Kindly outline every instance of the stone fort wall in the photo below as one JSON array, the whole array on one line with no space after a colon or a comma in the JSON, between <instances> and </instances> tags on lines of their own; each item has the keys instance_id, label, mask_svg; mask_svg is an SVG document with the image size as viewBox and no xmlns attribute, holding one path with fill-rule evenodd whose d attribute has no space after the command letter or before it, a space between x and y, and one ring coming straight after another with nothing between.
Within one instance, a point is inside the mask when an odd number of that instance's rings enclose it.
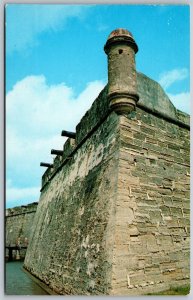
<instances>
[{"instance_id":1,"label":"stone fort wall","mask_svg":"<svg viewBox=\"0 0 193 300\"><path fill-rule=\"evenodd\" d=\"M35 215L38 203L39 202L35 202L30 204L6 209L5 220L5 242L6 246L13 246L17 244L23 245L27 246L30 238L31 230L33 224L33 220ZM20 255L23 259L25 257L26 249L22 249L21 251L20 249ZM13 256L17 255L15 250L13 250L13 251ZM8 255L8 248L5 253L7 257Z\"/></svg>"},{"instance_id":2,"label":"stone fort wall","mask_svg":"<svg viewBox=\"0 0 193 300\"><path fill-rule=\"evenodd\" d=\"M24 264L25 268L59 294L84 295L138 295L165 290L171 287L189 283L190 196L189 145L189 116L175 109L160 85L143 74L132 72L134 65L130 65L131 77L125 84L121 89L125 89L129 83L133 89L116 92L116 78L111 76L112 87L106 86L77 126L75 140L69 138L64 145L63 155L57 155L52 167L48 168L42 178L41 196L33 222L32 232ZM114 51L112 56L108 47L113 47L112 43L121 43L116 31L110 38L106 50L112 62L123 54L133 56L134 51L124 52L126 48ZM130 33L126 37L123 33L121 42L130 44L137 51ZM122 60L121 65L116 62L115 66L121 66L120 71L129 73ZM133 86L132 80L137 80Z\"/></svg>"},{"instance_id":3,"label":"stone fort wall","mask_svg":"<svg viewBox=\"0 0 193 300\"><path fill-rule=\"evenodd\" d=\"M5 221L6 231L6 245L11 244L15 244L16 240L20 239L21 243L24 243L25 238L29 239L34 216L37 208L38 202L35 202L30 204L6 209Z\"/></svg>"},{"instance_id":4,"label":"stone fort wall","mask_svg":"<svg viewBox=\"0 0 193 300\"><path fill-rule=\"evenodd\" d=\"M41 195L34 221L32 231L32 236L25 261L25 267L33 274L42 280L58 293L63 294L77 294L81 295L92 294L112 294L117 295L141 294L163 290L171 286L182 285L189 282L189 232L190 228L189 211L189 141L188 116L178 111L169 103L176 119L177 124L160 117L154 111L148 112L149 107L145 105L146 89L156 84L158 89L166 96L160 86L142 74L138 74L138 87L144 104L144 108L137 107L135 112L126 117L117 115L113 112L108 114L106 103L106 87L77 127L77 142L73 149L68 139L64 148L68 145L69 149L68 157L56 157L53 168L46 171L43 177Z\"/></svg>"},{"instance_id":5,"label":"stone fort wall","mask_svg":"<svg viewBox=\"0 0 193 300\"><path fill-rule=\"evenodd\" d=\"M116 209L114 256L112 271L114 275L112 285L112 294L119 295L152 293L161 290L166 290L173 286L181 286L189 282L189 272L190 263L189 259L190 235L190 199L189 142L189 134L188 130L177 125L169 123L138 108L136 114L130 118L121 117L120 124L120 150L119 155L118 190Z\"/></svg>"},{"instance_id":6,"label":"stone fort wall","mask_svg":"<svg viewBox=\"0 0 193 300\"><path fill-rule=\"evenodd\" d=\"M74 153L58 171L53 168L54 176L51 180L44 183L34 222L32 238L29 244L27 254L25 260L25 267L33 274L47 284L58 293L65 294L77 294L81 295L92 294L107 294L111 285L111 275L112 257L114 234L114 228L115 202L117 191L118 159L119 145L119 120L115 114L108 115L106 119L92 134ZM100 116L94 113L93 115L96 119ZM89 129L89 121L87 118L87 124ZM85 122L84 130L87 127Z\"/></svg>"}]
</instances>

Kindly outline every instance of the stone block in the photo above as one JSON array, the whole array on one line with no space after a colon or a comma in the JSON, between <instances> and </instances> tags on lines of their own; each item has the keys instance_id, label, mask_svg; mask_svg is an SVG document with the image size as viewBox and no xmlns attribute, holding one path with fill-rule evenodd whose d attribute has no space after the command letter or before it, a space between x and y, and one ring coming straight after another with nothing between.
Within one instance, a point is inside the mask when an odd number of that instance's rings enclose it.
<instances>
[{"instance_id":1,"label":"stone block","mask_svg":"<svg viewBox=\"0 0 193 300\"><path fill-rule=\"evenodd\" d=\"M160 275L161 274L159 265L154 266L146 267L145 266L144 272L145 276L154 275Z\"/></svg>"},{"instance_id":2,"label":"stone block","mask_svg":"<svg viewBox=\"0 0 193 300\"><path fill-rule=\"evenodd\" d=\"M186 217L189 218L190 216L190 209L183 208L182 211L183 216L186 218Z\"/></svg>"},{"instance_id":3,"label":"stone block","mask_svg":"<svg viewBox=\"0 0 193 300\"><path fill-rule=\"evenodd\" d=\"M153 235L147 235L147 241L146 239L147 245L147 247L148 251L152 253L160 251L159 250L159 246L158 246L156 237Z\"/></svg>"},{"instance_id":4,"label":"stone block","mask_svg":"<svg viewBox=\"0 0 193 300\"><path fill-rule=\"evenodd\" d=\"M175 261L173 262L175 262L183 260L183 255L181 251L182 250L177 250L179 251L170 251L168 254L170 258L171 262Z\"/></svg>"},{"instance_id":5,"label":"stone block","mask_svg":"<svg viewBox=\"0 0 193 300\"><path fill-rule=\"evenodd\" d=\"M161 211L162 216L164 217L168 216L171 217L172 220L172 216L171 212L170 207L166 206L167 205L163 205L159 207Z\"/></svg>"},{"instance_id":6,"label":"stone block","mask_svg":"<svg viewBox=\"0 0 193 300\"><path fill-rule=\"evenodd\" d=\"M130 243L129 245L127 244L115 244L114 248L116 252L117 257L118 256L131 254L130 253Z\"/></svg>"},{"instance_id":7,"label":"stone block","mask_svg":"<svg viewBox=\"0 0 193 300\"><path fill-rule=\"evenodd\" d=\"M135 254L143 255L141 254L146 254L148 251L146 245L143 244L139 242L131 242L129 246L129 253L132 254L137 255Z\"/></svg>"},{"instance_id":8,"label":"stone block","mask_svg":"<svg viewBox=\"0 0 193 300\"><path fill-rule=\"evenodd\" d=\"M128 227L128 232L131 237L132 235L134 236L137 235L135 236L139 235L139 231L136 225L129 224Z\"/></svg>"},{"instance_id":9,"label":"stone block","mask_svg":"<svg viewBox=\"0 0 193 300\"><path fill-rule=\"evenodd\" d=\"M185 227L180 227L176 228L177 227L173 228L170 228L170 234L173 236L182 236L186 235L186 232Z\"/></svg>"},{"instance_id":10,"label":"stone block","mask_svg":"<svg viewBox=\"0 0 193 300\"><path fill-rule=\"evenodd\" d=\"M161 222L162 221L162 217L160 209L159 211L157 210L158 211L154 210L156 211L151 210L153 211L149 211L149 215L150 217L151 223L156 223L157 225L157 222Z\"/></svg>"},{"instance_id":11,"label":"stone block","mask_svg":"<svg viewBox=\"0 0 193 300\"><path fill-rule=\"evenodd\" d=\"M178 221L179 227L189 227L190 225L190 219L188 218L178 218Z\"/></svg>"},{"instance_id":12,"label":"stone block","mask_svg":"<svg viewBox=\"0 0 193 300\"><path fill-rule=\"evenodd\" d=\"M121 171L120 174L120 178L122 178L122 179L126 177L126 178L128 185L138 185L139 183L139 177L129 176L130 175L125 176L127 175Z\"/></svg>"},{"instance_id":13,"label":"stone block","mask_svg":"<svg viewBox=\"0 0 193 300\"><path fill-rule=\"evenodd\" d=\"M157 237L157 243L159 246L161 251L163 248L163 250L167 250L170 249L170 251L173 246L173 241L171 236L167 236L161 235Z\"/></svg>"},{"instance_id":14,"label":"stone block","mask_svg":"<svg viewBox=\"0 0 193 300\"><path fill-rule=\"evenodd\" d=\"M180 149L180 148L179 144L170 143L166 144L168 145L168 148L173 150L177 152L178 154Z\"/></svg>"},{"instance_id":15,"label":"stone block","mask_svg":"<svg viewBox=\"0 0 193 300\"><path fill-rule=\"evenodd\" d=\"M179 225L178 224L177 218L173 219L172 217L172 220L166 220L164 221L168 228L168 229L172 228L176 228L174 227L178 228Z\"/></svg>"},{"instance_id":16,"label":"stone block","mask_svg":"<svg viewBox=\"0 0 193 300\"><path fill-rule=\"evenodd\" d=\"M112 276L113 280L116 280L116 284L121 283L119 282L127 283L127 272L125 268L118 268L118 266L114 265L116 266L113 266Z\"/></svg>"},{"instance_id":17,"label":"stone block","mask_svg":"<svg viewBox=\"0 0 193 300\"><path fill-rule=\"evenodd\" d=\"M160 265L162 263L166 263L170 262L170 258L169 255L164 252L158 252L160 253L152 254L152 264Z\"/></svg>"},{"instance_id":18,"label":"stone block","mask_svg":"<svg viewBox=\"0 0 193 300\"><path fill-rule=\"evenodd\" d=\"M142 133L146 135L150 135L148 136L153 137L155 136L155 132L154 128L146 126L145 125L144 123L142 127L141 125L141 129L140 127Z\"/></svg>"},{"instance_id":19,"label":"stone block","mask_svg":"<svg viewBox=\"0 0 193 300\"><path fill-rule=\"evenodd\" d=\"M115 262L114 262L118 267L122 269L123 268L125 268L130 271L134 271L135 273L135 270L139 268L139 262L136 256L130 255L126 254L128 255L121 255L117 256Z\"/></svg>"},{"instance_id":20,"label":"stone block","mask_svg":"<svg viewBox=\"0 0 193 300\"><path fill-rule=\"evenodd\" d=\"M140 132L137 132L133 134L133 136L135 139L139 139L141 141L145 141L146 136L147 135Z\"/></svg>"}]
</instances>

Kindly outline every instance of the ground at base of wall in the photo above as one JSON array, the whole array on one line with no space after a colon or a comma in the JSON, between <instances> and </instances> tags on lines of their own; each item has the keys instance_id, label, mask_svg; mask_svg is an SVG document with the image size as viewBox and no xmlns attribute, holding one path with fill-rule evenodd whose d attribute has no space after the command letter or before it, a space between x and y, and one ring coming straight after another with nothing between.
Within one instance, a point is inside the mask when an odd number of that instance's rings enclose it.
<instances>
[{"instance_id":1,"label":"ground at base of wall","mask_svg":"<svg viewBox=\"0 0 193 300\"><path fill-rule=\"evenodd\" d=\"M169 290L157 293L150 293L146 295L153 295L151 296L156 295L188 295L190 292L190 285L185 285L187 286L175 287L177 288L172 288Z\"/></svg>"}]
</instances>

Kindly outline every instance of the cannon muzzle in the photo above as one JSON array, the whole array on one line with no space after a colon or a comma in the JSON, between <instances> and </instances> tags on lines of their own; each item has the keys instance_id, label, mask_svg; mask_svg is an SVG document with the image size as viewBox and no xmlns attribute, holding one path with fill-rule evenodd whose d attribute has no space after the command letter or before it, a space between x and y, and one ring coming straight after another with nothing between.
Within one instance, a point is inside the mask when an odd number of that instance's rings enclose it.
<instances>
[{"instance_id":1,"label":"cannon muzzle","mask_svg":"<svg viewBox=\"0 0 193 300\"><path fill-rule=\"evenodd\" d=\"M61 136L69 137L70 138L75 139L76 133L75 132L71 132L69 131L63 130L61 134Z\"/></svg>"},{"instance_id":2,"label":"cannon muzzle","mask_svg":"<svg viewBox=\"0 0 193 300\"><path fill-rule=\"evenodd\" d=\"M53 164L41 162L40 165L40 166L45 167L47 167L50 168L48 167L53 168Z\"/></svg>"},{"instance_id":3,"label":"cannon muzzle","mask_svg":"<svg viewBox=\"0 0 193 300\"><path fill-rule=\"evenodd\" d=\"M62 150L58 150L52 149L51 152L51 154L58 155L62 156L63 155L63 151Z\"/></svg>"}]
</instances>

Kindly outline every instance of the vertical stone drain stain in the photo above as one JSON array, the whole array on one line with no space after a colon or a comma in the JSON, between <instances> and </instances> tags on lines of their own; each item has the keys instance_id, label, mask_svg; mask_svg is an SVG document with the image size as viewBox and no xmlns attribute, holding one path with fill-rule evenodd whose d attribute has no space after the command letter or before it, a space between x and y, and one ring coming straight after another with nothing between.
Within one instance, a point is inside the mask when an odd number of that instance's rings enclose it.
<instances>
[{"instance_id":1,"label":"vertical stone drain stain","mask_svg":"<svg viewBox=\"0 0 193 300\"><path fill-rule=\"evenodd\" d=\"M30 224L31 235L24 264L25 268L59 294L78 295L140 295L165 290L172 286L189 283L189 267L190 207L189 132L189 116L176 110L159 84L135 70L135 57L138 47L131 33L124 29L117 29L110 34L104 48L108 61L108 84L102 91L76 127L76 132L64 144L63 153L59 152L52 166L48 167L42 178L42 186L40 200L34 218ZM8 236L14 234L8 225ZM27 217L22 226L27 226ZM21 235L26 231L22 228Z\"/></svg>"}]
</instances>

